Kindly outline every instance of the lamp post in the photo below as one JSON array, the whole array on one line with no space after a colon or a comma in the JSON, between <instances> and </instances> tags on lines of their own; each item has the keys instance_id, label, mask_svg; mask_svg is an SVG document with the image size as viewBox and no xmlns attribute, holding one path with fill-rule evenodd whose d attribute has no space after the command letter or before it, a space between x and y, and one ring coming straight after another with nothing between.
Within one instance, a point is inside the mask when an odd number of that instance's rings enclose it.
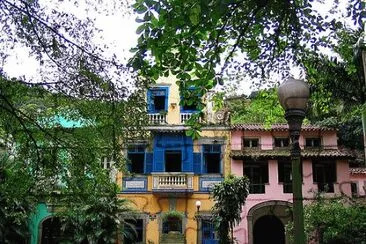
<instances>
[{"instance_id":1,"label":"lamp post","mask_svg":"<svg viewBox=\"0 0 366 244\"><path fill-rule=\"evenodd\" d=\"M281 106L285 109L285 117L288 122L291 142L291 156L292 170L293 206L294 234L294 243L299 244L305 244L304 222L303 203L302 191L301 162L300 164L301 150L299 144L299 140L302 122L305 116L309 94L309 87L304 81L291 78L289 78L279 86L278 93Z\"/></svg>"},{"instance_id":2,"label":"lamp post","mask_svg":"<svg viewBox=\"0 0 366 244\"><path fill-rule=\"evenodd\" d=\"M200 243L199 230L200 229L199 226L200 217L200 213L201 201L199 200L198 199L195 203L197 210L196 215L195 213L195 217L197 224L197 243Z\"/></svg>"}]
</instances>

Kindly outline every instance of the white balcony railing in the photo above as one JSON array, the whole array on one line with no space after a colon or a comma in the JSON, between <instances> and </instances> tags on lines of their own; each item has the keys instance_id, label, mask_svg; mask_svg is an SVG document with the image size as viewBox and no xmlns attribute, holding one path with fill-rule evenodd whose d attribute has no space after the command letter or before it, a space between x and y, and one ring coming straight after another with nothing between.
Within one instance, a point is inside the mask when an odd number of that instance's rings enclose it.
<instances>
[{"instance_id":1,"label":"white balcony railing","mask_svg":"<svg viewBox=\"0 0 366 244\"><path fill-rule=\"evenodd\" d=\"M181 123L183 124L188 120L191 118L192 114L193 113L181 113L180 116Z\"/></svg>"},{"instance_id":2,"label":"white balcony railing","mask_svg":"<svg viewBox=\"0 0 366 244\"><path fill-rule=\"evenodd\" d=\"M168 123L166 121L166 114L154 113L152 114L148 114L149 122L149 124L164 124Z\"/></svg>"},{"instance_id":3,"label":"white balcony railing","mask_svg":"<svg viewBox=\"0 0 366 244\"><path fill-rule=\"evenodd\" d=\"M193 173L152 173L153 181L152 191L153 190L193 190Z\"/></svg>"}]
</instances>

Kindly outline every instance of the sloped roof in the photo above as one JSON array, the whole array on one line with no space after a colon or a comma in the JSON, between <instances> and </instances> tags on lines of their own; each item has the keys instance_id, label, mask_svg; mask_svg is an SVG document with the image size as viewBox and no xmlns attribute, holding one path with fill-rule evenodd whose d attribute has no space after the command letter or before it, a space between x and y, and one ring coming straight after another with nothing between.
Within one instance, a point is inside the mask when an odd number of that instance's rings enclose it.
<instances>
[{"instance_id":1,"label":"sloped roof","mask_svg":"<svg viewBox=\"0 0 366 244\"><path fill-rule=\"evenodd\" d=\"M244 150L234 150L230 153L230 157L234 159L253 158L265 158L272 159L282 157L290 157L290 150L278 149L269 150L251 149ZM303 158L328 158L330 157L333 158L355 158L354 154L350 151L346 150L332 149L305 149L300 151Z\"/></svg>"},{"instance_id":2,"label":"sloped roof","mask_svg":"<svg viewBox=\"0 0 366 244\"><path fill-rule=\"evenodd\" d=\"M267 128L265 125L261 124L234 124L230 127L234 130L256 131L287 131L288 129L288 125L286 124L274 124ZM333 128L323 127L312 125L303 125L302 127L302 131L335 131L337 130Z\"/></svg>"}]
</instances>

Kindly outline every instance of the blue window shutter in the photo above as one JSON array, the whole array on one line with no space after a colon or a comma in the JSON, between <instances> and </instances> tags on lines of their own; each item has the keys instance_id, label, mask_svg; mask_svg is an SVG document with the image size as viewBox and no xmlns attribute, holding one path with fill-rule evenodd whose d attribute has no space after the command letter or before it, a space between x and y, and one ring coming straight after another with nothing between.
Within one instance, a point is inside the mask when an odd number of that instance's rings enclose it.
<instances>
[{"instance_id":1,"label":"blue window shutter","mask_svg":"<svg viewBox=\"0 0 366 244\"><path fill-rule=\"evenodd\" d=\"M145 154L145 168L144 172L147 174L151 173L152 172L153 158L153 153L149 152Z\"/></svg>"},{"instance_id":2,"label":"blue window shutter","mask_svg":"<svg viewBox=\"0 0 366 244\"><path fill-rule=\"evenodd\" d=\"M201 154L200 152L198 153L194 153L193 156L193 165L194 173L197 174L201 174Z\"/></svg>"},{"instance_id":3,"label":"blue window shutter","mask_svg":"<svg viewBox=\"0 0 366 244\"><path fill-rule=\"evenodd\" d=\"M164 135L158 134L154 137L154 144L153 150L154 154L153 159L153 166L152 168L153 172L164 172L164 160L165 144L165 140Z\"/></svg>"},{"instance_id":4,"label":"blue window shutter","mask_svg":"<svg viewBox=\"0 0 366 244\"><path fill-rule=\"evenodd\" d=\"M164 150L165 149L157 147L159 148L154 148L153 165L153 172L164 172Z\"/></svg>"},{"instance_id":5,"label":"blue window shutter","mask_svg":"<svg viewBox=\"0 0 366 244\"><path fill-rule=\"evenodd\" d=\"M154 112L154 103L152 91L149 89L147 92L147 111L150 112Z\"/></svg>"},{"instance_id":6,"label":"blue window shutter","mask_svg":"<svg viewBox=\"0 0 366 244\"><path fill-rule=\"evenodd\" d=\"M184 136L182 139L183 139L183 158L182 162L183 164L182 171L185 172L193 172L193 142L191 137Z\"/></svg>"},{"instance_id":7,"label":"blue window shutter","mask_svg":"<svg viewBox=\"0 0 366 244\"><path fill-rule=\"evenodd\" d=\"M168 93L169 90L168 89L170 88L166 87L165 90L165 111L168 111L168 103L169 91Z\"/></svg>"}]
</instances>

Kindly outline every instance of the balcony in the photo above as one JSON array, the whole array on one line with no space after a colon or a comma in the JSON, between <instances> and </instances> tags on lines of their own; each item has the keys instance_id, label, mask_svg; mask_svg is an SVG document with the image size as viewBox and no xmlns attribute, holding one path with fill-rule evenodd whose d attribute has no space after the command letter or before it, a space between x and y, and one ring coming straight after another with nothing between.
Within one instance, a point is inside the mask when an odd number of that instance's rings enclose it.
<instances>
[{"instance_id":1,"label":"balcony","mask_svg":"<svg viewBox=\"0 0 366 244\"><path fill-rule=\"evenodd\" d=\"M180 120L182 124L183 124L191 118L193 113L181 113L180 116Z\"/></svg>"},{"instance_id":2,"label":"balcony","mask_svg":"<svg viewBox=\"0 0 366 244\"><path fill-rule=\"evenodd\" d=\"M165 124L167 123L166 118L166 114L156 113L150 113L149 115L148 113L149 124L153 124L158 125Z\"/></svg>"},{"instance_id":3,"label":"balcony","mask_svg":"<svg viewBox=\"0 0 366 244\"><path fill-rule=\"evenodd\" d=\"M193 192L193 173L182 173L178 172L178 173L163 172L161 173L152 173L152 180L153 184L152 189L153 192L180 193Z\"/></svg>"}]
</instances>

